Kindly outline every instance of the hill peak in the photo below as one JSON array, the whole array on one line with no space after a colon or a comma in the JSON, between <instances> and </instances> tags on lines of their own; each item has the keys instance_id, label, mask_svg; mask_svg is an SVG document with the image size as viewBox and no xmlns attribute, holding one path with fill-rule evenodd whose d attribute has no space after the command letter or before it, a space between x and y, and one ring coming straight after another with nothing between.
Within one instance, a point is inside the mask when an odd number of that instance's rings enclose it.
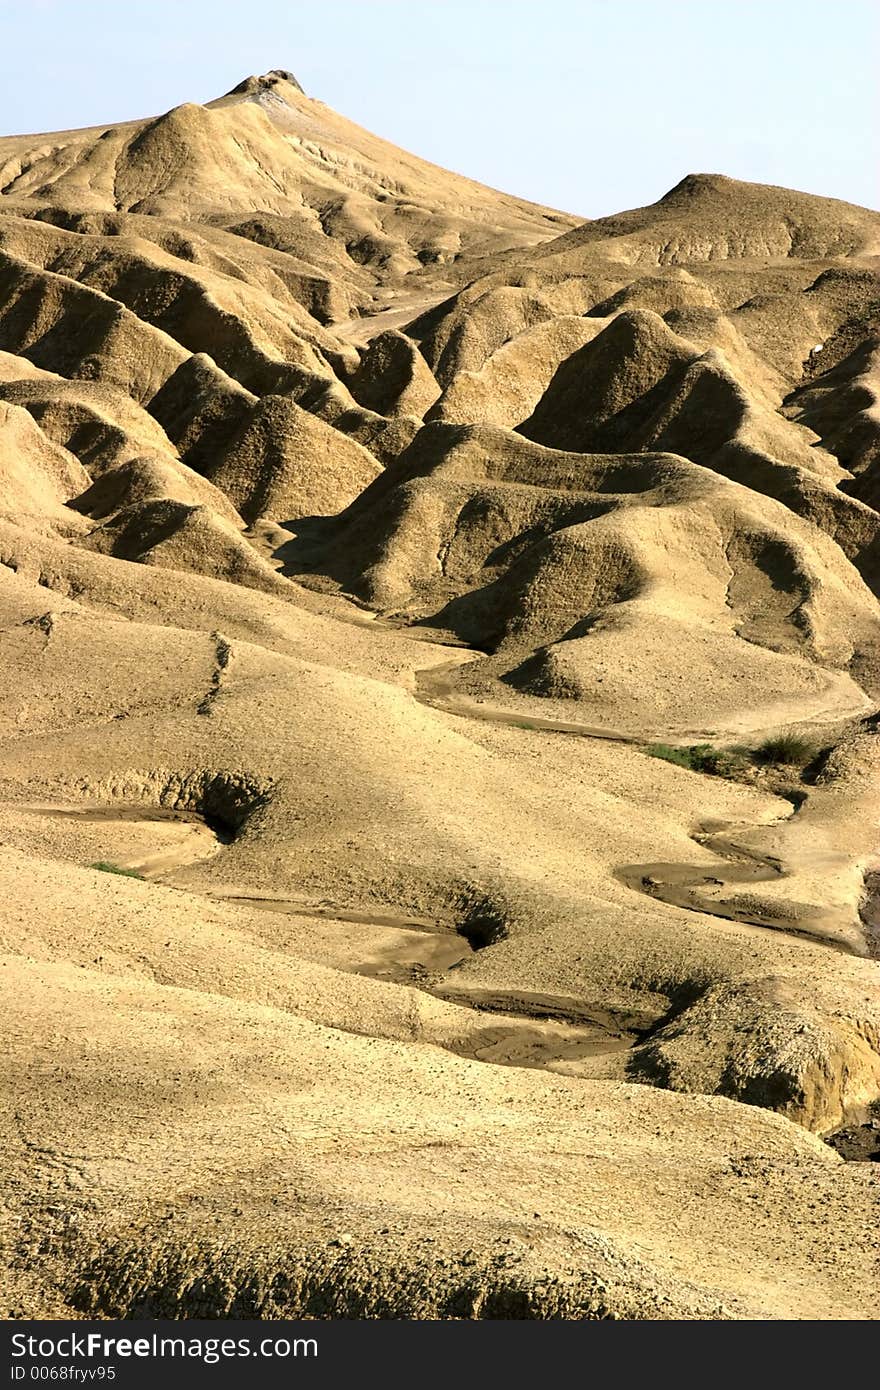
<instances>
[{"instance_id":1,"label":"hill peak","mask_svg":"<svg viewBox=\"0 0 880 1390\"><path fill-rule=\"evenodd\" d=\"M250 75L243 80L226 94L230 96L259 94L273 89L281 84L288 84L305 95L303 88L293 73L284 69L275 69L261 75Z\"/></svg>"},{"instance_id":2,"label":"hill peak","mask_svg":"<svg viewBox=\"0 0 880 1390\"><path fill-rule=\"evenodd\" d=\"M659 203L676 202L687 199L704 197L708 194L718 194L729 190L738 182L728 176L716 173L689 173L662 196Z\"/></svg>"}]
</instances>

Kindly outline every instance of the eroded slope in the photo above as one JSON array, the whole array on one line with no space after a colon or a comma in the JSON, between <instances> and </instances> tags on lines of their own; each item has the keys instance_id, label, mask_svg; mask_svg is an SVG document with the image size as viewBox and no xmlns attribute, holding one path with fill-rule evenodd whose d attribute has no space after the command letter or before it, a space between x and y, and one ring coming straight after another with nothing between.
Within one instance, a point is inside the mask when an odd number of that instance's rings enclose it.
<instances>
[{"instance_id":1,"label":"eroded slope","mask_svg":"<svg viewBox=\"0 0 880 1390\"><path fill-rule=\"evenodd\" d=\"M584 225L438 170L350 125L276 70L212 103L117 127L0 140L0 596L4 1045L14 1060L3 1090L6 1296L9 1314L864 1318L872 1316L874 1165L843 1162L821 1137L858 1122L880 1095L880 999L864 876L877 856L880 521L876 498L878 214L821 198L691 175L655 205ZM766 734L811 747L809 766L755 770ZM715 778L647 754L699 741L715 744Z\"/></svg>"}]
</instances>

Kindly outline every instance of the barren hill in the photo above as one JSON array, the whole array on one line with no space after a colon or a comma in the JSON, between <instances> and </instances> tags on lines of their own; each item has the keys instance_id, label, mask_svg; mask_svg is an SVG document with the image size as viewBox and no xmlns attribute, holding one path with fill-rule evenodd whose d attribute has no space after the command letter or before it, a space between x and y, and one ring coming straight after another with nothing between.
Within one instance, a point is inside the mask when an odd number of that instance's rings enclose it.
<instances>
[{"instance_id":1,"label":"barren hill","mask_svg":"<svg viewBox=\"0 0 880 1390\"><path fill-rule=\"evenodd\" d=\"M875 877L880 831L880 413L878 373L880 214L825 198L690 174L656 204L584 224L440 170L352 125L276 69L212 102L117 126L0 139L0 592L4 669L0 724L3 1041L3 1283L6 1315L761 1318L874 1318L877 1170L871 1162L880 1094L880 1002Z\"/></svg>"}]
</instances>

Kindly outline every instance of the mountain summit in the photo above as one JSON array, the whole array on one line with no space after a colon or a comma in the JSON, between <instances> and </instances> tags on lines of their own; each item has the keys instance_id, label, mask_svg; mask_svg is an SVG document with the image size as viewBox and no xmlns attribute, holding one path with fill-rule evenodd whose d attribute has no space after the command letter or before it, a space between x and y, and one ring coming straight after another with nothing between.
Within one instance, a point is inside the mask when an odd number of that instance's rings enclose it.
<instances>
[{"instance_id":1,"label":"mountain summit","mask_svg":"<svg viewBox=\"0 0 880 1390\"><path fill-rule=\"evenodd\" d=\"M278 94L282 100L284 87L291 87L304 95L303 89L292 72L282 69L275 69L261 76L253 75L246 78L230 91L227 95L234 95L257 96L265 92L271 92L280 87L282 91Z\"/></svg>"}]
</instances>

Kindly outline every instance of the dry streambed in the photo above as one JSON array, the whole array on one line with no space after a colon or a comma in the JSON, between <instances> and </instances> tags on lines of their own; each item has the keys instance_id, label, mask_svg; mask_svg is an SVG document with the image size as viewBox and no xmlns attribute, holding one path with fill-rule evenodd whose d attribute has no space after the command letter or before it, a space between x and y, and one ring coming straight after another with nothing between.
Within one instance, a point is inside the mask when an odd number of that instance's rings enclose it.
<instances>
[{"instance_id":1,"label":"dry streambed","mask_svg":"<svg viewBox=\"0 0 880 1390\"><path fill-rule=\"evenodd\" d=\"M796 914L787 911L784 901L770 911L747 906L728 890L775 881L789 876L780 861L749 853L743 848L713 836L694 838L696 842L723 855L714 865L658 862L620 866L615 876L628 887L665 903L718 918L799 937L847 954L871 955L871 943L867 935L863 948L841 934L819 909L805 911L802 906Z\"/></svg>"},{"instance_id":2,"label":"dry streambed","mask_svg":"<svg viewBox=\"0 0 880 1390\"><path fill-rule=\"evenodd\" d=\"M671 905L734 922L800 937L850 954L880 956L880 909L869 905L880 901L880 874L868 889L869 908L863 909L864 944L858 944L838 930L820 911L787 913L783 902L769 911L746 906L733 889L770 882L789 876L784 864L775 859L755 854L725 837L748 826L717 825L711 834L694 835L694 842L721 856L713 865L658 862L619 866L614 875L630 889ZM574 736L646 747L644 741L632 733L508 709L475 699L459 690L454 679L461 666L476 658L473 654L417 671L416 698L426 705L452 715L526 730Z\"/></svg>"},{"instance_id":3,"label":"dry streambed","mask_svg":"<svg viewBox=\"0 0 880 1390\"><path fill-rule=\"evenodd\" d=\"M457 991L452 983L455 969L478 948L451 922L367 908L357 909L323 901L263 896L231 890L209 894L212 900L278 915L320 920L332 934L332 967L391 983L422 989L485 1017L485 1026L473 1027L448 1043L449 1050L473 1059L497 1064L545 1068L560 1064L576 1072L579 1060L627 1048L637 1041L636 1034L618 1026L612 1018L576 1008L571 1002L517 991ZM132 805L66 806L52 804L25 808L31 815L67 822L77 830L77 851L93 867L155 881L174 889L177 871L218 855L230 836L194 812Z\"/></svg>"},{"instance_id":4,"label":"dry streambed","mask_svg":"<svg viewBox=\"0 0 880 1390\"><path fill-rule=\"evenodd\" d=\"M563 999L517 990L457 989L455 971L476 950L490 944L467 936L466 928L452 921L287 897L279 898L230 889L208 895L229 905L323 922L330 950L321 963L390 983L417 988L478 1014L486 1021L444 1044L457 1054L484 1062L589 1075L589 1058L625 1051L647 1038L646 1029L569 998ZM715 864L651 863L619 866L615 876L632 890L680 908L805 938L837 950L854 952L853 944L833 934L817 912L815 921L786 915L784 902L774 914L745 909L735 890L786 877L784 864L748 851L727 837L741 827L717 825L710 834L694 835L695 842L719 855ZM46 805L27 808L34 814L76 823L80 835L94 829L92 865L157 881L174 889L177 871L218 855L233 833L191 811L139 805ZM632 743L640 742L630 734L503 709L471 699L454 689L453 674L473 653L463 651L456 659L417 673L416 699L453 715L545 732ZM831 1138L843 1157L853 1160L878 1157L878 1117L870 1113ZM863 914L869 949L879 939L876 881Z\"/></svg>"},{"instance_id":5,"label":"dry streambed","mask_svg":"<svg viewBox=\"0 0 880 1390\"><path fill-rule=\"evenodd\" d=\"M637 1034L620 1029L612 1018L572 1007L572 1002L520 991L491 991L457 990L452 982L455 969L477 949L453 923L387 912L344 908L326 901L314 903L292 898L277 899L224 892L215 896L228 903L299 917L313 917L331 924L339 938L334 966L383 981L420 989L487 1017L485 1026L471 1029L446 1045L459 1055L495 1064L542 1068L564 1063L567 1071L579 1061L592 1056L627 1049L637 1040Z\"/></svg>"}]
</instances>

